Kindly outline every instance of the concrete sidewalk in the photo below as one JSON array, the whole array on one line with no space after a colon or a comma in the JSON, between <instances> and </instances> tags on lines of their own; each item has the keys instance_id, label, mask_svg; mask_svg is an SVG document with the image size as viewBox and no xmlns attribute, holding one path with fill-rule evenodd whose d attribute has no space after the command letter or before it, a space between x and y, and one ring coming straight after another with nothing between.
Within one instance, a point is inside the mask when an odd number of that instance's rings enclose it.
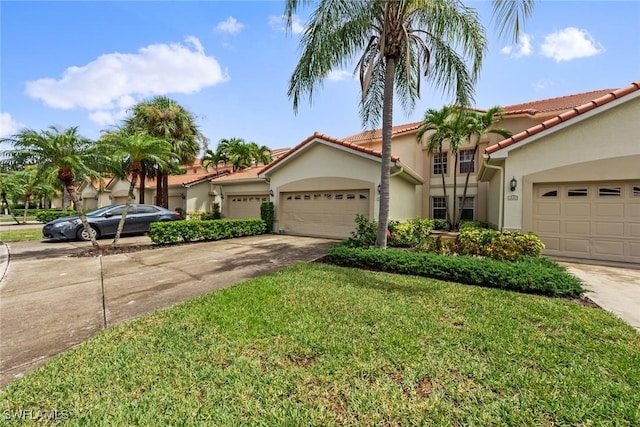
<instances>
[{"instance_id":1,"label":"concrete sidewalk","mask_svg":"<svg viewBox=\"0 0 640 427\"><path fill-rule=\"evenodd\" d=\"M293 263L312 260L325 254L328 247L336 241L331 240L279 235L265 235L228 240L151 249L127 254L93 257L68 257L79 248L90 246L88 242L55 243L35 242L9 243L9 266L0 286L0 388L24 375L55 355L81 343L104 328L116 325L139 316L274 270ZM126 238L124 244L151 243L147 237Z\"/></svg>"}]
</instances>

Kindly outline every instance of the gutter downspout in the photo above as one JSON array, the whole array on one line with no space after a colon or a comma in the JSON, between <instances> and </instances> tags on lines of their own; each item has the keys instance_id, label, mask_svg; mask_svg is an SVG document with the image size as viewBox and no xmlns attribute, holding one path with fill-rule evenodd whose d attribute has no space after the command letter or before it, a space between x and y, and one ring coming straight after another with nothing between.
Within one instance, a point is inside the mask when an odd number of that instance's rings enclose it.
<instances>
[{"instance_id":1,"label":"gutter downspout","mask_svg":"<svg viewBox=\"0 0 640 427\"><path fill-rule=\"evenodd\" d=\"M503 229L504 203L504 167L497 166L489 164L490 156L486 155L483 158L483 163L484 167L497 170L500 172L500 187L499 210L499 219L498 223L499 229L501 232Z\"/></svg>"},{"instance_id":2,"label":"gutter downspout","mask_svg":"<svg viewBox=\"0 0 640 427\"><path fill-rule=\"evenodd\" d=\"M402 166L400 166L400 169L394 173L390 174L390 178L398 175L404 172L404 167Z\"/></svg>"}]
</instances>

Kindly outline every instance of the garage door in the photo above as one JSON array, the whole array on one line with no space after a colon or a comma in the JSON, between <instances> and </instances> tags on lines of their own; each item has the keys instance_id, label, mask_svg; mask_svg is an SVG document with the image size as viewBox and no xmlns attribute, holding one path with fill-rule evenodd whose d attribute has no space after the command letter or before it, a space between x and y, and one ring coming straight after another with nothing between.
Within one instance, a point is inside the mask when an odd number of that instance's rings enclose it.
<instances>
[{"instance_id":1,"label":"garage door","mask_svg":"<svg viewBox=\"0 0 640 427\"><path fill-rule=\"evenodd\" d=\"M227 218L261 218L260 208L262 203L270 200L268 195L253 194L255 195L227 195L226 200L228 200L228 211Z\"/></svg>"},{"instance_id":2,"label":"garage door","mask_svg":"<svg viewBox=\"0 0 640 427\"><path fill-rule=\"evenodd\" d=\"M619 182L540 184L534 186L533 221L533 231L540 236L546 247L545 254L588 259L640 263L640 182L634 182Z\"/></svg>"},{"instance_id":3,"label":"garage door","mask_svg":"<svg viewBox=\"0 0 640 427\"><path fill-rule=\"evenodd\" d=\"M284 233L339 238L345 238L350 237L350 233L355 230L355 215L360 213L368 217L370 204L369 195L369 190L356 190L300 192L281 193L281 202L279 228L284 229Z\"/></svg>"}]
</instances>

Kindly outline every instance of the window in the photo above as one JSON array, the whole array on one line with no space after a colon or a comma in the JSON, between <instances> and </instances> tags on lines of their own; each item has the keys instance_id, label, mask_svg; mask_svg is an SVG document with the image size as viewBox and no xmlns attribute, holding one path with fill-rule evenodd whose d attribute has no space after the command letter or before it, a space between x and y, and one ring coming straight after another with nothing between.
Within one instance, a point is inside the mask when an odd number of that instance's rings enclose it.
<instances>
[{"instance_id":1,"label":"window","mask_svg":"<svg viewBox=\"0 0 640 427\"><path fill-rule=\"evenodd\" d=\"M542 197L557 197L558 193L557 190L550 190L552 191L548 191L542 194Z\"/></svg>"},{"instance_id":2,"label":"window","mask_svg":"<svg viewBox=\"0 0 640 427\"><path fill-rule=\"evenodd\" d=\"M432 197L432 219L446 219L446 203L444 197Z\"/></svg>"},{"instance_id":3,"label":"window","mask_svg":"<svg viewBox=\"0 0 640 427\"><path fill-rule=\"evenodd\" d=\"M461 174L465 174L469 172L475 173L474 150L464 150L459 152L459 168Z\"/></svg>"},{"instance_id":4,"label":"window","mask_svg":"<svg viewBox=\"0 0 640 427\"><path fill-rule=\"evenodd\" d=\"M601 187L603 188L599 188L599 196L621 196L621 187Z\"/></svg>"},{"instance_id":5,"label":"window","mask_svg":"<svg viewBox=\"0 0 640 427\"><path fill-rule=\"evenodd\" d=\"M147 205L138 205L137 208L137 213L140 214L144 214L155 213L159 210L153 206Z\"/></svg>"},{"instance_id":6,"label":"window","mask_svg":"<svg viewBox=\"0 0 640 427\"><path fill-rule=\"evenodd\" d=\"M576 189L569 189L567 195L570 197L581 197L588 196L588 190L585 188L580 188Z\"/></svg>"},{"instance_id":7,"label":"window","mask_svg":"<svg viewBox=\"0 0 640 427\"><path fill-rule=\"evenodd\" d=\"M433 175L447 174L447 153L433 153Z\"/></svg>"},{"instance_id":8,"label":"window","mask_svg":"<svg viewBox=\"0 0 640 427\"><path fill-rule=\"evenodd\" d=\"M474 205L475 205L473 197L466 197L463 203L463 198L460 196L458 200L459 204L458 209L462 209L462 213L461 220L474 220Z\"/></svg>"},{"instance_id":9,"label":"window","mask_svg":"<svg viewBox=\"0 0 640 427\"><path fill-rule=\"evenodd\" d=\"M633 194L634 198L636 196L640 196L640 186L634 186L633 189Z\"/></svg>"}]
</instances>

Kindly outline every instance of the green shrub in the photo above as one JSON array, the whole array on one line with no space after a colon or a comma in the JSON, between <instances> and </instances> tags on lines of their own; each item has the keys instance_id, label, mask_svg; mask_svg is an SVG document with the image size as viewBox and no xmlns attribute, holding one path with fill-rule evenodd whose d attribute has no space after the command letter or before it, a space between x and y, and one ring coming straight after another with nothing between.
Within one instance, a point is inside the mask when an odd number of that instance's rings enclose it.
<instances>
[{"instance_id":1,"label":"green shrub","mask_svg":"<svg viewBox=\"0 0 640 427\"><path fill-rule=\"evenodd\" d=\"M228 220L186 220L167 222L156 222L150 224L150 229L148 234L152 241L157 244L169 244L183 242L203 241L212 240L219 240L238 237L264 234L266 227L265 223L260 219L230 219Z\"/></svg>"},{"instance_id":2,"label":"green shrub","mask_svg":"<svg viewBox=\"0 0 640 427\"><path fill-rule=\"evenodd\" d=\"M270 233L273 232L273 226L275 218L274 209L274 205L271 201L266 201L261 203L261 219L265 222L266 226L266 233Z\"/></svg>"},{"instance_id":3,"label":"green shrub","mask_svg":"<svg viewBox=\"0 0 640 427\"><path fill-rule=\"evenodd\" d=\"M390 235L388 245L394 247L416 247L429 236L434 227L434 220L423 218L415 218L403 223L395 221L389 221L389 227Z\"/></svg>"},{"instance_id":4,"label":"green shrub","mask_svg":"<svg viewBox=\"0 0 640 427\"><path fill-rule=\"evenodd\" d=\"M362 214L358 213L355 218L356 226L356 230L351 233L351 237L347 240L347 244L354 247L369 247L375 244L377 236L377 223L369 219Z\"/></svg>"},{"instance_id":5,"label":"green shrub","mask_svg":"<svg viewBox=\"0 0 640 427\"><path fill-rule=\"evenodd\" d=\"M462 220L459 226L459 231L464 231L474 229L487 229L488 227L489 226L485 223L477 220Z\"/></svg>"},{"instance_id":6,"label":"green shrub","mask_svg":"<svg viewBox=\"0 0 640 427\"><path fill-rule=\"evenodd\" d=\"M402 274L408 274L473 285L511 290L520 292L556 296L578 297L584 290L580 281L575 277L566 272L565 268L545 258L525 257L516 262L506 262L485 258L465 256L445 256L429 253L423 253L393 249L369 249L350 247L344 244L339 244L329 249L328 258L332 263L345 266L356 267Z\"/></svg>"},{"instance_id":7,"label":"green shrub","mask_svg":"<svg viewBox=\"0 0 640 427\"><path fill-rule=\"evenodd\" d=\"M56 219L63 217L76 215L78 213L74 210L38 210L35 214L36 220L43 223L47 223Z\"/></svg>"},{"instance_id":8,"label":"green shrub","mask_svg":"<svg viewBox=\"0 0 640 427\"><path fill-rule=\"evenodd\" d=\"M448 230L448 224L446 220L447 219L433 219L434 226L433 228L437 230Z\"/></svg>"},{"instance_id":9,"label":"green shrub","mask_svg":"<svg viewBox=\"0 0 640 427\"><path fill-rule=\"evenodd\" d=\"M216 220L218 219L221 219L221 214L220 203L216 202L213 204L212 217L207 219L211 219Z\"/></svg>"},{"instance_id":10,"label":"green shrub","mask_svg":"<svg viewBox=\"0 0 640 427\"><path fill-rule=\"evenodd\" d=\"M539 237L532 233L523 233L512 231L499 231L491 229L486 229L469 227L461 230L457 240L457 252L462 255L474 255L487 257L499 260L504 260L515 261L520 259L525 256L539 257L544 246Z\"/></svg>"}]
</instances>

